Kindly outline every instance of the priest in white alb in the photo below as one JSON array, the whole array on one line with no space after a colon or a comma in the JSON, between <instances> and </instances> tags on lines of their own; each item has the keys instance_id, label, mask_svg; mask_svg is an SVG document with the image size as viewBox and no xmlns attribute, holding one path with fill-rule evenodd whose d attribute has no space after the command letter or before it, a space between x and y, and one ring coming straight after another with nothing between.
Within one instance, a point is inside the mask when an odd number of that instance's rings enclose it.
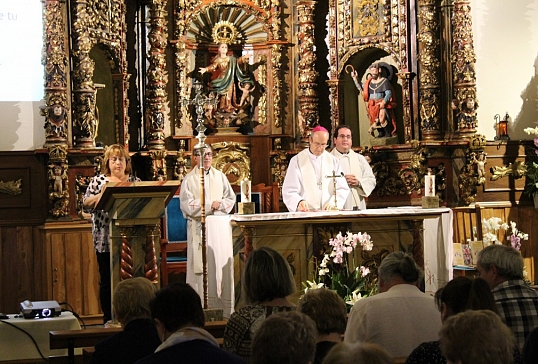
<instances>
[{"instance_id":1,"label":"priest in white alb","mask_svg":"<svg viewBox=\"0 0 538 364\"><path fill-rule=\"evenodd\" d=\"M369 196L376 186L376 180L371 167L365 157L358 153L352 151L352 132L348 125L339 125L336 129L334 135L334 142L335 148L330 152L339 159L340 165L344 172L345 178L350 188L350 193L344 206L344 210L362 210L366 209L366 203L365 198Z\"/></svg>"},{"instance_id":2,"label":"priest in white alb","mask_svg":"<svg viewBox=\"0 0 538 364\"><path fill-rule=\"evenodd\" d=\"M283 201L290 212L298 211L302 212L309 211L342 209L349 193L349 188L339 163L338 159L325 150L329 137L329 132L323 126L316 126L312 131L309 137L310 146L291 158L282 187ZM335 185L336 187L336 203L335 200Z\"/></svg>"},{"instance_id":3,"label":"priest in white alb","mask_svg":"<svg viewBox=\"0 0 538 364\"><path fill-rule=\"evenodd\" d=\"M199 150L195 150L193 154L193 163L197 165L187 174L181 184L180 199L180 207L187 221L187 269L186 282L194 288L203 300L204 295L203 286L203 275L202 254L200 186L200 171L201 159ZM208 146L205 150L203 159L205 202L205 215L224 215L229 213L235 205L236 196L226 176L222 172L211 166L212 162L212 150ZM220 265L229 265L228 254L218 254L214 253L210 260L217 267L208 267L208 287L209 295L215 291L218 300L232 301L234 297L227 297L233 290L233 269L231 274L221 274L224 270ZM232 250L232 246L223 248ZM218 259L226 260L220 263Z\"/></svg>"}]
</instances>

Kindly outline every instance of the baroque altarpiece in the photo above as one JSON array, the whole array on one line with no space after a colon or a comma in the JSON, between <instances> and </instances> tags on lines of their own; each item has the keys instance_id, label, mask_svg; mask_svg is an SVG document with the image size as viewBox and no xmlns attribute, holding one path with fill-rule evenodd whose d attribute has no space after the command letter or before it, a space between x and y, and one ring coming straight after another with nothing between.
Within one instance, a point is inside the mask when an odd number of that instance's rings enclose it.
<instances>
[{"instance_id":1,"label":"baroque altarpiece","mask_svg":"<svg viewBox=\"0 0 538 364\"><path fill-rule=\"evenodd\" d=\"M379 186L369 200L370 207L379 207L397 204L417 204L423 191L424 176L429 171L436 174L437 192L442 202L451 206L471 204L481 183L479 161L485 147L485 140L476 133L477 113L472 25L469 2L375 0L287 1L264 0L244 1L157 0L128 3L121 1L77 1L67 2L46 0L44 10L45 34L45 85L46 103L43 109L49 176L49 219L76 218L81 217L80 200L88 179L98 170L103 148L116 142L125 145L132 152L137 174L145 180L182 179L188 170L198 121L202 120L209 132L208 141L216 151L215 162L227 173L233 185L248 177L255 183L281 184L289 158L308 144L308 136L313 126L322 125L332 132L341 123L353 129L354 145L370 157ZM362 92L374 64L379 66L380 76L387 79L394 100L389 119L374 122Z\"/></svg>"}]
</instances>

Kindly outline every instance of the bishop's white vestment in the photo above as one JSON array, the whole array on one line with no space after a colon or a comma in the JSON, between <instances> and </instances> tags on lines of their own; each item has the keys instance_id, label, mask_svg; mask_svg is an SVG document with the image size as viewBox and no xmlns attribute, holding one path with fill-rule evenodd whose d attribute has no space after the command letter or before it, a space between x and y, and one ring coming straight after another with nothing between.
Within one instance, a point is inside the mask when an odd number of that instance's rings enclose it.
<instances>
[{"instance_id":1,"label":"bishop's white vestment","mask_svg":"<svg viewBox=\"0 0 538 364\"><path fill-rule=\"evenodd\" d=\"M336 157L335 157L325 150L320 156L316 156L307 148L291 158L282 187L283 200L285 204L290 212L295 212L300 201L304 200L307 202L309 210L322 210L335 205L334 196L334 187L333 180L336 180L336 208L342 209L349 193L349 188L345 179L343 176L343 172ZM336 178L327 178L333 174L337 176Z\"/></svg>"}]
</instances>

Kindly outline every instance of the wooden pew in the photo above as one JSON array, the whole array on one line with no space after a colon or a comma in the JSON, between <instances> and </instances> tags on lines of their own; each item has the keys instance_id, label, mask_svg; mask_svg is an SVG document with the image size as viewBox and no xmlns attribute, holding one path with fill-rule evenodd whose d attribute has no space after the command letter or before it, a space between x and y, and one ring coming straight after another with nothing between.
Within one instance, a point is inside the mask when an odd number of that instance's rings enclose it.
<instances>
[{"instance_id":1,"label":"wooden pew","mask_svg":"<svg viewBox=\"0 0 538 364\"><path fill-rule=\"evenodd\" d=\"M80 330L62 330L49 332L49 343L50 349L68 349L68 357L51 357L49 363L66 363L73 364L77 362L81 362L82 356L77 360L75 353L75 348L89 348L85 351L89 353L93 352L93 348L96 344L112 335L122 331L122 328L91 328ZM204 328L217 339L218 343L222 346L224 329L227 321L208 321Z\"/></svg>"}]
</instances>

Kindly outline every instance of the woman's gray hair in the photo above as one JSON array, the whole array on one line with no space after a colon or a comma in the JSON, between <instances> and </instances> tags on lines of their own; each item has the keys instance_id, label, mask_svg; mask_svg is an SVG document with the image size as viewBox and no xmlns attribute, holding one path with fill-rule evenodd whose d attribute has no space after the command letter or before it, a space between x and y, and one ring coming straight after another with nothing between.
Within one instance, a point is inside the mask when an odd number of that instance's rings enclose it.
<instances>
[{"instance_id":1,"label":"woman's gray hair","mask_svg":"<svg viewBox=\"0 0 538 364\"><path fill-rule=\"evenodd\" d=\"M486 247L478 253L478 263L484 270L489 271L492 264L497 268L499 276L506 279L523 279L523 259L520 252L510 246L500 245L491 245Z\"/></svg>"},{"instance_id":2,"label":"woman's gray hair","mask_svg":"<svg viewBox=\"0 0 538 364\"><path fill-rule=\"evenodd\" d=\"M378 269L379 278L387 282L392 281L393 277L401 277L405 282L414 284L423 278L423 271L415 262L411 254L399 251L397 252L393 252L387 255L382 261Z\"/></svg>"}]
</instances>

